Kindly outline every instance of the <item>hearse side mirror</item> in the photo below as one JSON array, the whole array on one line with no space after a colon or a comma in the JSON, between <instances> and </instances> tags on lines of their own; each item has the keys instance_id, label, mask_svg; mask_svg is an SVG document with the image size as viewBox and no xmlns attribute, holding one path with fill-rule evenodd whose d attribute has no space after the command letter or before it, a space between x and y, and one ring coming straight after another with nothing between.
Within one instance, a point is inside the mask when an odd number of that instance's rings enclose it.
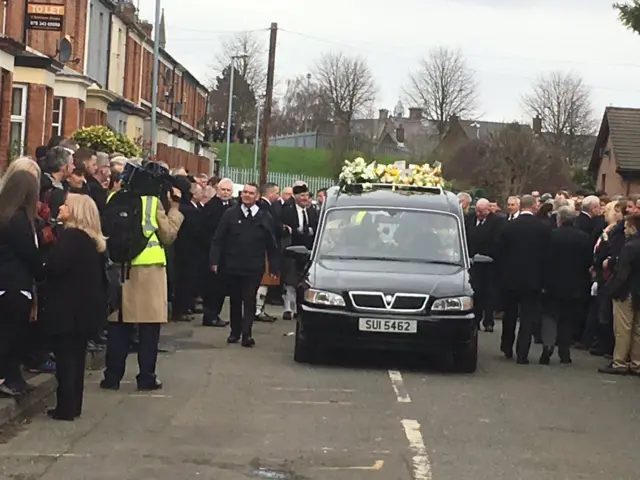
<instances>
[{"instance_id":1,"label":"hearse side mirror","mask_svg":"<svg viewBox=\"0 0 640 480\"><path fill-rule=\"evenodd\" d=\"M472 258L472 263L484 263L484 264L488 263L492 263L495 261L490 257L485 255L477 254Z\"/></svg>"},{"instance_id":2,"label":"hearse side mirror","mask_svg":"<svg viewBox=\"0 0 640 480\"><path fill-rule=\"evenodd\" d=\"M286 248L286 251L290 252L298 256L307 257L309 257L311 252L304 246L302 245L297 245L295 246L290 246Z\"/></svg>"}]
</instances>

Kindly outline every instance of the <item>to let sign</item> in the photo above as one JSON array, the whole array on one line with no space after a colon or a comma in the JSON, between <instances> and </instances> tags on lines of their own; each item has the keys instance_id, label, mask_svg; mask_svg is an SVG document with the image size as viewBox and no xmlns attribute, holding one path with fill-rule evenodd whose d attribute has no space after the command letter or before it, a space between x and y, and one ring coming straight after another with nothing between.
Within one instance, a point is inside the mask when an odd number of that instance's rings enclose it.
<instances>
[{"instance_id":1,"label":"to let sign","mask_svg":"<svg viewBox=\"0 0 640 480\"><path fill-rule=\"evenodd\" d=\"M30 30L61 31L63 30L64 17L65 13L65 6L53 4L27 3L26 28Z\"/></svg>"}]
</instances>

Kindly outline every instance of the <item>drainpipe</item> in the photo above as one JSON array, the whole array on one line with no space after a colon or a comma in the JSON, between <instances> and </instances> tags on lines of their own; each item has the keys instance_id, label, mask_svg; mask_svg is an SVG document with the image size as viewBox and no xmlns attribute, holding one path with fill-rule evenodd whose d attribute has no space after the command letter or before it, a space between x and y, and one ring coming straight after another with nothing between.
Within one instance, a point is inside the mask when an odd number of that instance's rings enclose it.
<instances>
[{"instance_id":1,"label":"drainpipe","mask_svg":"<svg viewBox=\"0 0 640 480\"><path fill-rule=\"evenodd\" d=\"M5 37L6 31L6 22L7 14L8 2L7 0L3 0L3 7L2 24L2 28L1 35Z\"/></svg>"}]
</instances>

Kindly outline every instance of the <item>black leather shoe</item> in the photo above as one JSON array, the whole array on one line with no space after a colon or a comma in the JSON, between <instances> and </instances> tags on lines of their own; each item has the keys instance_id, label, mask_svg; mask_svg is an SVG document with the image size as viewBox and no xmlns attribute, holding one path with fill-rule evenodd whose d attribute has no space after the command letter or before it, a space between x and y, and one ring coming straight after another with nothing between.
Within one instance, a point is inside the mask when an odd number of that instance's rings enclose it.
<instances>
[{"instance_id":1,"label":"black leather shoe","mask_svg":"<svg viewBox=\"0 0 640 480\"><path fill-rule=\"evenodd\" d=\"M139 391L155 391L160 390L164 387L163 386L162 382L157 379L152 383L150 384L138 384L137 389Z\"/></svg>"},{"instance_id":2,"label":"black leather shoe","mask_svg":"<svg viewBox=\"0 0 640 480\"><path fill-rule=\"evenodd\" d=\"M293 315L292 312L287 311L285 312L284 312L282 317L284 321L285 320L291 320L293 319Z\"/></svg>"},{"instance_id":3,"label":"black leather shoe","mask_svg":"<svg viewBox=\"0 0 640 480\"><path fill-rule=\"evenodd\" d=\"M76 417L74 416L64 416L58 413L56 409L48 409L46 413L51 419L63 421L74 421Z\"/></svg>"},{"instance_id":4,"label":"black leather shoe","mask_svg":"<svg viewBox=\"0 0 640 480\"><path fill-rule=\"evenodd\" d=\"M237 344L240 340L239 336L231 335L227 338L227 343L230 344Z\"/></svg>"},{"instance_id":5,"label":"black leather shoe","mask_svg":"<svg viewBox=\"0 0 640 480\"><path fill-rule=\"evenodd\" d=\"M517 364L523 365L527 365L530 364L529 360L526 358L522 358L522 357L517 359Z\"/></svg>"},{"instance_id":6,"label":"black leather shoe","mask_svg":"<svg viewBox=\"0 0 640 480\"><path fill-rule=\"evenodd\" d=\"M250 348L254 347L256 344L255 340L251 337L244 337L241 344L243 347Z\"/></svg>"},{"instance_id":7,"label":"black leather shoe","mask_svg":"<svg viewBox=\"0 0 640 480\"><path fill-rule=\"evenodd\" d=\"M485 332L489 332L490 333L494 332L494 327L493 325L489 325L484 327Z\"/></svg>"},{"instance_id":8,"label":"black leather shoe","mask_svg":"<svg viewBox=\"0 0 640 480\"><path fill-rule=\"evenodd\" d=\"M115 391L119 390L120 386L120 384L103 379L100 383L100 385L99 385L101 389L109 390L113 390Z\"/></svg>"},{"instance_id":9,"label":"black leather shoe","mask_svg":"<svg viewBox=\"0 0 640 480\"><path fill-rule=\"evenodd\" d=\"M539 364L542 365L548 365L550 364L550 360L553 352L550 348L546 347L544 347L542 351L542 353L539 359Z\"/></svg>"}]
</instances>

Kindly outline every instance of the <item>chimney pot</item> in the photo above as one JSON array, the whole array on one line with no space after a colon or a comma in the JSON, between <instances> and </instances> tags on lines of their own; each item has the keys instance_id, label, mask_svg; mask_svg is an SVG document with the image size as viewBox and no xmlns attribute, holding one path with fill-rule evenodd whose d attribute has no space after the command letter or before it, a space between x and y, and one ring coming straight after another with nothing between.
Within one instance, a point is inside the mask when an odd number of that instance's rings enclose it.
<instances>
[{"instance_id":1,"label":"chimney pot","mask_svg":"<svg viewBox=\"0 0 640 480\"><path fill-rule=\"evenodd\" d=\"M138 23L138 25L148 37L151 37L153 32L153 26L150 22L144 21Z\"/></svg>"},{"instance_id":2,"label":"chimney pot","mask_svg":"<svg viewBox=\"0 0 640 480\"><path fill-rule=\"evenodd\" d=\"M422 120L423 114L423 109L418 107L413 107L409 108L409 119L414 120Z\"/></svg>"},{"instance_id":3,"label":"chimney pot","mask_svg":"<svg viewBox=\"0 0 640 480\"><path fill-rule=\"evenodd\" d=\"M380 109L379 112L379 119L382 120L386 120L388 117L389 111L386 109Z\"/></svg>"},{"instance_id":4,"label":"chimney pot","mask_svg":"<svg viewBox=\"0 0 640 480\"><path fill-rule=\"evenodd\" d=\"M542 120L540 116L536 115L537 116L533 118L532 127L534 134L539 135L542 133Z\"/></svg>"},{"instance_id":5,"label":"chimney pot","mask_svg":"<svg viewBox=\"0 0 640 480\"><path fill-rule=\"evenodd\" d=\"M396 130L396 138L399 144L400 143L404 143L405 141L405 131L403 126L401 124Z\"/></svg>"}]
</instances>

